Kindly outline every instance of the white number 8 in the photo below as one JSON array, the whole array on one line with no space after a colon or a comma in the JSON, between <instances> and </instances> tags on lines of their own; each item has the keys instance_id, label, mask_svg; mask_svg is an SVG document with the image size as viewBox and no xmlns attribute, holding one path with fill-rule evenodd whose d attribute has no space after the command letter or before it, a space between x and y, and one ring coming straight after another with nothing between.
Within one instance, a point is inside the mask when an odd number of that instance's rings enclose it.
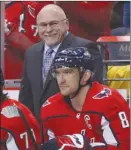
<instances>
[{"instance_id":1,"label":"white number 8","mask_svg":"<svg viewBox=\"0 0 131 150\"><path fill-rule=\"evenodd\" d=\"M125 128L129 127L129 123L126 116L125 112L119 112L118 114L122 124L122 127Z\"/></svg>"}]
</instances>

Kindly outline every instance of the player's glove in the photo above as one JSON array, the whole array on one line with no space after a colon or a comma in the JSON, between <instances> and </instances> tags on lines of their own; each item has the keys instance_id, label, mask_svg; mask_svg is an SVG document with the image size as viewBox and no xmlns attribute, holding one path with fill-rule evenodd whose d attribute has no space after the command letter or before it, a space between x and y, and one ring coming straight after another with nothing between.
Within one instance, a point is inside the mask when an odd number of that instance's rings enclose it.
<instances>
[{"instance_id":1,"label":"player's glove","mask_svg":"<svg viewBox=\"0 0 131 150\"><path fill-rule=\"evenodd\" d=\"M87 140L82 135L78 134L73 134L75 135L68 135L57 137L48 141L49 142L44 143L43 147L42 145L42 150L90 150L91 147L90 146Z\"/></svg>"}]
</instances>

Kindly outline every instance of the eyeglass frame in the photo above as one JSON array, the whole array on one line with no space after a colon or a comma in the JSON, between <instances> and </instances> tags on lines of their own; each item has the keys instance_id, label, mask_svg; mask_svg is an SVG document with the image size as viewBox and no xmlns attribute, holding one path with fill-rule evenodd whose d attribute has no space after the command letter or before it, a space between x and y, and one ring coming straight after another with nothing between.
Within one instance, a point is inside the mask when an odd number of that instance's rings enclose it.
<instances>
[{"instance_id":1,"label":"eyeglass frame","mask_svg":"<svg viewBox=\"0 0 131 150\"><path fill-rule=\"evenodd\" d=\"M69 19L66 18L64 19L63 19L59 21L55 20L48 23L43 23L42 21L39 25L38 23L38 26L46 29L48 25L52 28L58 27L56 26L61 22L62 22Z\"/></svg>"}]
</instances>

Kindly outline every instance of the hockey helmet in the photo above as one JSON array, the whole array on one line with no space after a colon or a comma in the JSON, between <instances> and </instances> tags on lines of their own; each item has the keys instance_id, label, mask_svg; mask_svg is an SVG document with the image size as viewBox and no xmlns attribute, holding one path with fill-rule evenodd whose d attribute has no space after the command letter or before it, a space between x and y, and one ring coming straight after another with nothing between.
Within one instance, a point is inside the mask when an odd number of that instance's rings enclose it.
<instances>
[{"instance_id":1,"label":"hockey helmet","mask_svg":"<svg viewBox=\"0 0 131 150\"><path fill-rule=\"evenodd\" d=\"M94 59L92 55L90 53L87 48L83 47L77 47L75 48L68 48L61 51L57 54L56 55L55 59L54 60L54 64L53 62L52 68L55 69L65 67L73 68L77 68L82 72L86 72L84 71L89 70L93 72L94 68Z\"/></svg>"}]
</instances>

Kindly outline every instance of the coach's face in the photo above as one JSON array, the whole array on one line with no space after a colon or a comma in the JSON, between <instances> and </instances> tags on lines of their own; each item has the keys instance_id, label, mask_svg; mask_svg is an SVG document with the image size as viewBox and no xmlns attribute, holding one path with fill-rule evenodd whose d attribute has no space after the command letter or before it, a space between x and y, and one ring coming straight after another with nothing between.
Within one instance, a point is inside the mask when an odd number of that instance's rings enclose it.
<instances>
[{"instance_id":1,"label":"coach's face","mask_svg":"<svg viewBox=\"0 0 131 150\"><path fill-rule=\"evenodd\" d=\"M47 45L52 46L56 45L57 44L61 43L65 36L69 28L69 25L68 20L64 14L63 16L63 13L55 8L51 8L53 9L45 9L39 13L37 17L37 21L38 27L39 35L41 38Z\"/></svg>"}]
</instances>

